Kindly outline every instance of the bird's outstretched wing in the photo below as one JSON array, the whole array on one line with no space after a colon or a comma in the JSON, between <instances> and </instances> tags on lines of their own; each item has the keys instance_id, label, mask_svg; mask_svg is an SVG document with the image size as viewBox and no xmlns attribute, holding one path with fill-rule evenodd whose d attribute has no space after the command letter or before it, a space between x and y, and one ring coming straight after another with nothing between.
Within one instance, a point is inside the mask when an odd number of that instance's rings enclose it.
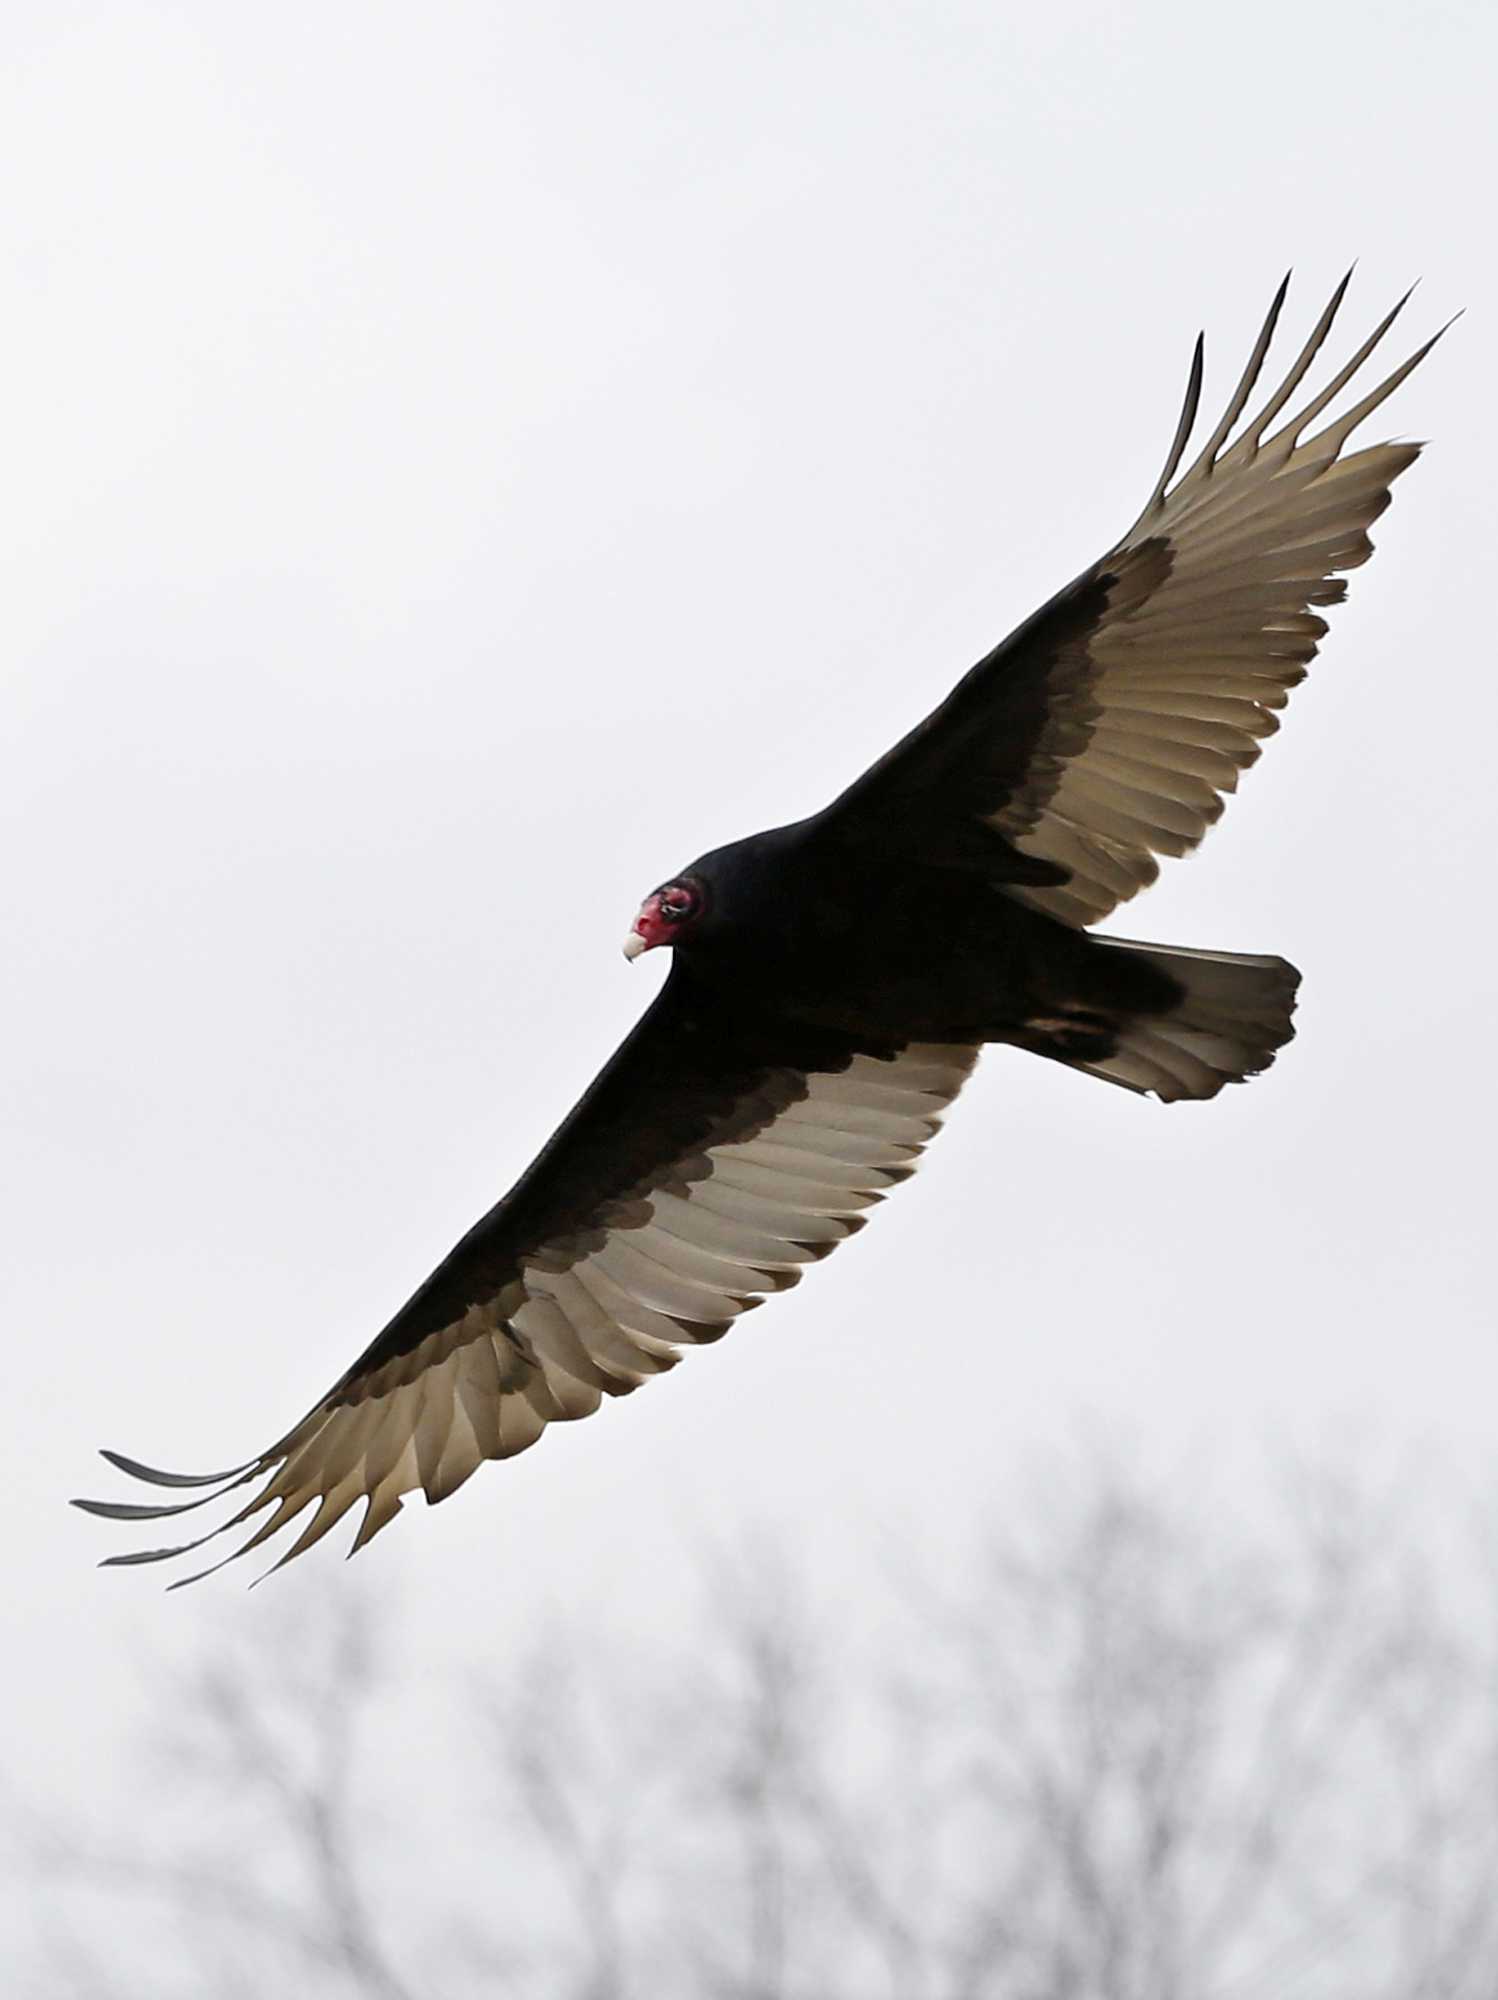
<instances>
[{"instance_id":1,"label":"bird's outstretched wing","mask_svg":"<svg viewBox=\"0 0 1498 2000\"><path fill-rule=\"evenodd\" d=\"M1349 282L1344 278L1280 386L1234 436L1259 376L1289 284L1282 284L1228 406L1192 463L1177 476L1198 413L1204 348L1198 339L1181 418L1163 472L1138 521L1113 549L972 669L946 701L827 809L821 823L842 837L987 872L1017 898L1078 926L1092 924L1156 879L1158 854L1184 855L1196 846L1268 736L1328 627L1317 609L1345 597L1341 576L1372 554L1367 529L1389 503L1391 481L1419 456L1418 443L1387 443L1341 456L1349 437L1429 352L1433 338L1322 430L1311 427L1357 374L1400 313L1402 299L1323 390L1274 430L1325 340Z\"/></svg>"},{"instance_id":2,"label":"bird's outstretched wing","mask_svg":"<svg viewBox=\"0 0 1498 2000\"><path fill-rule=\"evenodd\" d=\"M797 1281L803 1269L862 1226L866 1211L909 1172L977 1060L972 1046L927 1045L875 1048L838 1034L730 1014L692 985L681 967L516 1188L468 1234L326 1396L280 1440L251 1462L214 1477L165 1473L106 1451L122 1471L164 1488L211 1488L200 1498L153 1504L77 1501L86 1511L124 1521L176 1516L253 1485L249 1499L211 1532L175 1546L108 1558L112 1564L148 1563L184 1553L269 1510L229 1559L261 1544L316 1503L283 1563L318 1541L359 1500L366 1504L353 1548L362 1546L399 1511L402 1495L420 1486L432 1503L455 1491L484 1459L510 1457L534 1443L549 1423L581 1417L676 1364L681 1346L717 1340L741 1313Z\"/></svg>"}]
</instances>

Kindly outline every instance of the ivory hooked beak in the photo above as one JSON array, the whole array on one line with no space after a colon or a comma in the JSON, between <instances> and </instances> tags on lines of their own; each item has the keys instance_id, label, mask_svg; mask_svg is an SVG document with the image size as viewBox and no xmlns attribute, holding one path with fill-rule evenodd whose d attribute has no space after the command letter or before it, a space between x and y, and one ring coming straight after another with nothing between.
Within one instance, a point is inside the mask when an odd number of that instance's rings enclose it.
<instances>
[{"instance_id":1,"label":"ivory hooked beak","mask_svg":"<svg viewBox=\"0 0 1498 2000\"><path fill-rule=\"evenodd\" d=\"M645 952L648 948L647 940L637 932L632 930L625 939L622 949L626 960L632 961Z\"/></svg>"}]
</instances>

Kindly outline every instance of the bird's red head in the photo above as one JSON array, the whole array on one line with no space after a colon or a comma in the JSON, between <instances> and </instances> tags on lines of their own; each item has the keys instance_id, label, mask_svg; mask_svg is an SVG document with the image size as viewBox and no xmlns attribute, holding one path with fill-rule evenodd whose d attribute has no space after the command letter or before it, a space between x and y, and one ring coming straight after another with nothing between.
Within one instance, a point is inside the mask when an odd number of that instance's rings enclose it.
<instances>
[{"instance_id":1,"label":"bird's red head","mask_svg":"<svg viewBox=\"0 0 1498 2000\"><path fill-rule=\"evenodd\" d=\"M623 947L626 958L631 960L657 945L672 945L684 941L705 907L705 894L702 884L695 877L687 876L668 881L651 893L642 904Z\"/></svg>"}]
</instances>

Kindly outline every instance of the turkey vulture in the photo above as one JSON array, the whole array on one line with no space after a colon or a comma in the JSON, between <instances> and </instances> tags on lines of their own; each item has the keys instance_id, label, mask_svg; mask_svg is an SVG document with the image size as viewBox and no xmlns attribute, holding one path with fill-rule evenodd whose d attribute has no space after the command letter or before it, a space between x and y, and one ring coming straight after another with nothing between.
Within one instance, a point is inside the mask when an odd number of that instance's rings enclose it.
<instances>
[{"instance_id":1,"label":"turkey vulture","mask_svg":"<svg viewBox=\"0 0 1498 2000\"><path fill-rule=\"evenodd\" d=\"M472 1228L312 1410L261 1455L220 1475L169 1474L109 1451L111 1464L154 1487L210 1490L164 1504L76 1503L115 1521L175 1516L255 1485L231 1519L193 1541L107 1559L125 1565L180 1555L269 1509L232 1560L316 1504L282 1563L313 1545L362 1499L356 1550L393 1518L410 1489L444 1500L485 1460L521 1453L553 1422L578 1418L676 1364L683 1344L707 1343L855 1231L887 1190L909 1175L988 1041L1008 1043L1161 1100L1204 1099L1266 1067L1289 1038L1298 973L1281 958L1125 942L1087 929L1156 878L1158 855L1192 851L1259 750L1328 628L1320 614L1372 551L1367 531L1421 446L1392 442L1341 455L1350 435L1429 351L1431 340L1324 429L1313 423L1362 368L1405 302L1394 308L1323 391L1274 429L1325 340L1349 281L1343 279L1281 384L1236 435L1286 296L1282 283L1226 410L1185 472L1179 470L1197 416L1204 348L1197 342L1180 420L1158 483L1124 538L977 664L927 718L819 814L707 853L645 898L624 946L628 956L670 945L670 975L636 1027L513 1189Z\"/></svg>"}]
</instances>

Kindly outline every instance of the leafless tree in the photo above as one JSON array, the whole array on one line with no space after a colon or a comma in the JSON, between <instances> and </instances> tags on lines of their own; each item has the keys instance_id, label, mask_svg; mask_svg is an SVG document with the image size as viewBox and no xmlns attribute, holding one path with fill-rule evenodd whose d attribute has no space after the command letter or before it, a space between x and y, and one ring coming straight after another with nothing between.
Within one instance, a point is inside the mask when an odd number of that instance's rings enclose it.
<instances>
[{"instance_id":1,"label":"leafless tree","mask_svg":"<svg viewBox=\"0 0 1498 2000\"><path fill-rule=\"evenodd\" d=\"M442 1662L464 1777L380 1753L402 1741L399 1677L377 1670L373 1623L351 1596L320 1634L266 1620L259 1658L213 1657L178 1691L152 1846L122 1853L53 1838L48 1871L55 1994L299 1994L396 2000L498 1993L525 2000L1347 2000L1474 2000L1498 1990L1498 1548L1485 1515L1454 1491L1298 1472L1280 1481L1278 1506L1235 1519L1185 1478L1151 1484L1100 1454L1071 1452L1025 1480L962 1559L907 1556L858 1636L838 1626L783 1553L713 1563L700 1616L655 1649L560 1625L502 1670ZM104 1896L158 1912L193 1969L175 1985L152 1966L100 1968L58 1929L56 1913ZM466 1855L482 1888L465 1890L413 1832L397 1852L370 1830L411 1827L410 1788L419 1781L461 1815L444 1851Z\"/></svg>"},{"instance_id":2,"label":"leafless tree","mask_svg":"<svg viewBox=\"0 0 1498 2000\"><path fill-rule=\"evenodd\" d=\"M66 1961L71 1990L161 1996L178 1993L259 1996L272 1989L383 2000L417 2000L384 1945L374 1895L361 1866L361 1772L380 1689L373 1621L363 1600L353 1594L323 1620L268 1619L259 1644L208 1648L189 1674L166 1676L160 1722L142 1760L141 1797L130 1842L104 1847L55 1826L37 1825L33 1852L48 1907L53 1956ZM140 1906L139 1965L120 1965L113 1943L107 1957L89 1939L116 1931L95 1921L62 1922L60 1910L80 1911L83 1898Z\"/></svg>"}]
</instances>

